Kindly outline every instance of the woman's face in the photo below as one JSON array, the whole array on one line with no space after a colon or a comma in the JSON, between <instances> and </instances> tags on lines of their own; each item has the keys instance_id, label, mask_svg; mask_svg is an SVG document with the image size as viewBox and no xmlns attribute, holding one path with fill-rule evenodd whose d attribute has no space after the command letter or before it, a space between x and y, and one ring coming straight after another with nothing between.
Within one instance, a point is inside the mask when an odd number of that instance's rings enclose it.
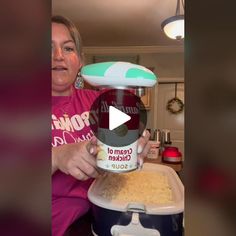
<instances>
[{"instance_id":1,"label":"woman's face","mask_svg":"<svg viewBox=\"0 0 236 236\"><path fill-rule=\"evenodd\" d=\"M82 64L81 63L80 58L77 52L75 44L66 26L62 24L56 23L52 23L52 69L51 67L52 73L52 96L67 96L71 94L71 90L76 77L79 70Z\"/></svg>"}]
</instances>

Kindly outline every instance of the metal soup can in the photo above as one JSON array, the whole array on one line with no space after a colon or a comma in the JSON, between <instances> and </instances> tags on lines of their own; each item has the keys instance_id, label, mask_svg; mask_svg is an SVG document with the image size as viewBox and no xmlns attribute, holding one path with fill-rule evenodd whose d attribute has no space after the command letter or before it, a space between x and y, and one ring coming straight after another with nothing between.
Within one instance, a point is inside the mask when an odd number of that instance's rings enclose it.
<instances>
[{"instance_id":1,"label":"metal soup can","mask_svg":"<svg viewBox=\"0 0 236 236\"><path fill-rule=\"evenodd\" d=\"M139 119L140 103L138 97L134 95L133 90L123 89L102 89L100 97L100 102L98 115L99 119L97 130L98 144L97 165L100 169L112 172L116 172L119 173L124 172L128 172L137 169L137 145L139 134ZM109 107L112 106L130 116L131 119L116 128L112 130L109 129Z\"/></svg>"}]
</instances>

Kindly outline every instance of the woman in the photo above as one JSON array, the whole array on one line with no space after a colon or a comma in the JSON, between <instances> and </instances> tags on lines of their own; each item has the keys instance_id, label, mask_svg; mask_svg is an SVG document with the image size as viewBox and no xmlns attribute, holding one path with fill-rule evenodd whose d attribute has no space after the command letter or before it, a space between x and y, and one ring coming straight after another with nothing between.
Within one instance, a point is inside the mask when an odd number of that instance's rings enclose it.
<instances>
[{"instance_id":1,"label":"woman","mask_svg":"<svg viewBox=\"0 0 236 236\"><path fill-rule=\"evenodd\" d=\"M87 198L87 191L93 179L99 175L99 171L96 166L96 161L95 157L97 153L96 140L93 136L89 126L88 117L90 106L98 95L96 91L81 89L75 90L74 85L78 73L83 65L82 60L81 41L79 33L73 24L67 19L61 16L54 16L52 19L52 236L63 235L68 227L77 219L86 213L89 209L89 202ZM147 153L149 149L147 144L150 134L146 131L143 136L139 140L140 151L139 156L139 163L142 163L142 159Z\"/></svg>"}]
</instances>

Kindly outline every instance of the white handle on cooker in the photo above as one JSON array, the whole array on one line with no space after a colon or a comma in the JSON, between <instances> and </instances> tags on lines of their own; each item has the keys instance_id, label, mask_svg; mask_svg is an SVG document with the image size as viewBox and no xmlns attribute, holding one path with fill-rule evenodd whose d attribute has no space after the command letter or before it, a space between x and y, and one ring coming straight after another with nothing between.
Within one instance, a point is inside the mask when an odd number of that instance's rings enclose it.
<instances>
[{"instance_id":1,"label":"white handle on cooker","mask_svg":"<svg viewBox=\"0 0 236 236\"><path fill-rule=\"evenodd\" d=\"M112 226L111 230L111 234L114 236L153 236L161 236L158 230L154 229L152 229L144 228L141 224L139 220L139 213L132 213L132 217L131 222L129 225L125 226L120 225L116 225Z\"/></svg>"}]
</instances>

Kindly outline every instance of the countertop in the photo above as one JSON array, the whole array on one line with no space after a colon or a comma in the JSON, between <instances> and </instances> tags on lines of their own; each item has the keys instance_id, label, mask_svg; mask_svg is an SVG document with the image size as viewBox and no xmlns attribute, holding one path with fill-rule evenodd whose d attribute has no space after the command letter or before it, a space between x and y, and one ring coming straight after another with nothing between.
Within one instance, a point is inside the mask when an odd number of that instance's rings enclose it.
<instances>
[{"instance_id":1,"label":"countertop","mask_svg":"<svg viewBox=\"0 0 236 236\"><path fill-rule=\"evenodd\" d=\"M168 166L172 168L177 172L179 172L183 169L183 165L182 161L181 163L176 163L172 164L170 163L166 163L162 161L162 157L161 156L157 156L159 157L155 159L151 159L146 157L144 161L144 162L153 163L160 164Z\"/></svg>"}]
</instances>

